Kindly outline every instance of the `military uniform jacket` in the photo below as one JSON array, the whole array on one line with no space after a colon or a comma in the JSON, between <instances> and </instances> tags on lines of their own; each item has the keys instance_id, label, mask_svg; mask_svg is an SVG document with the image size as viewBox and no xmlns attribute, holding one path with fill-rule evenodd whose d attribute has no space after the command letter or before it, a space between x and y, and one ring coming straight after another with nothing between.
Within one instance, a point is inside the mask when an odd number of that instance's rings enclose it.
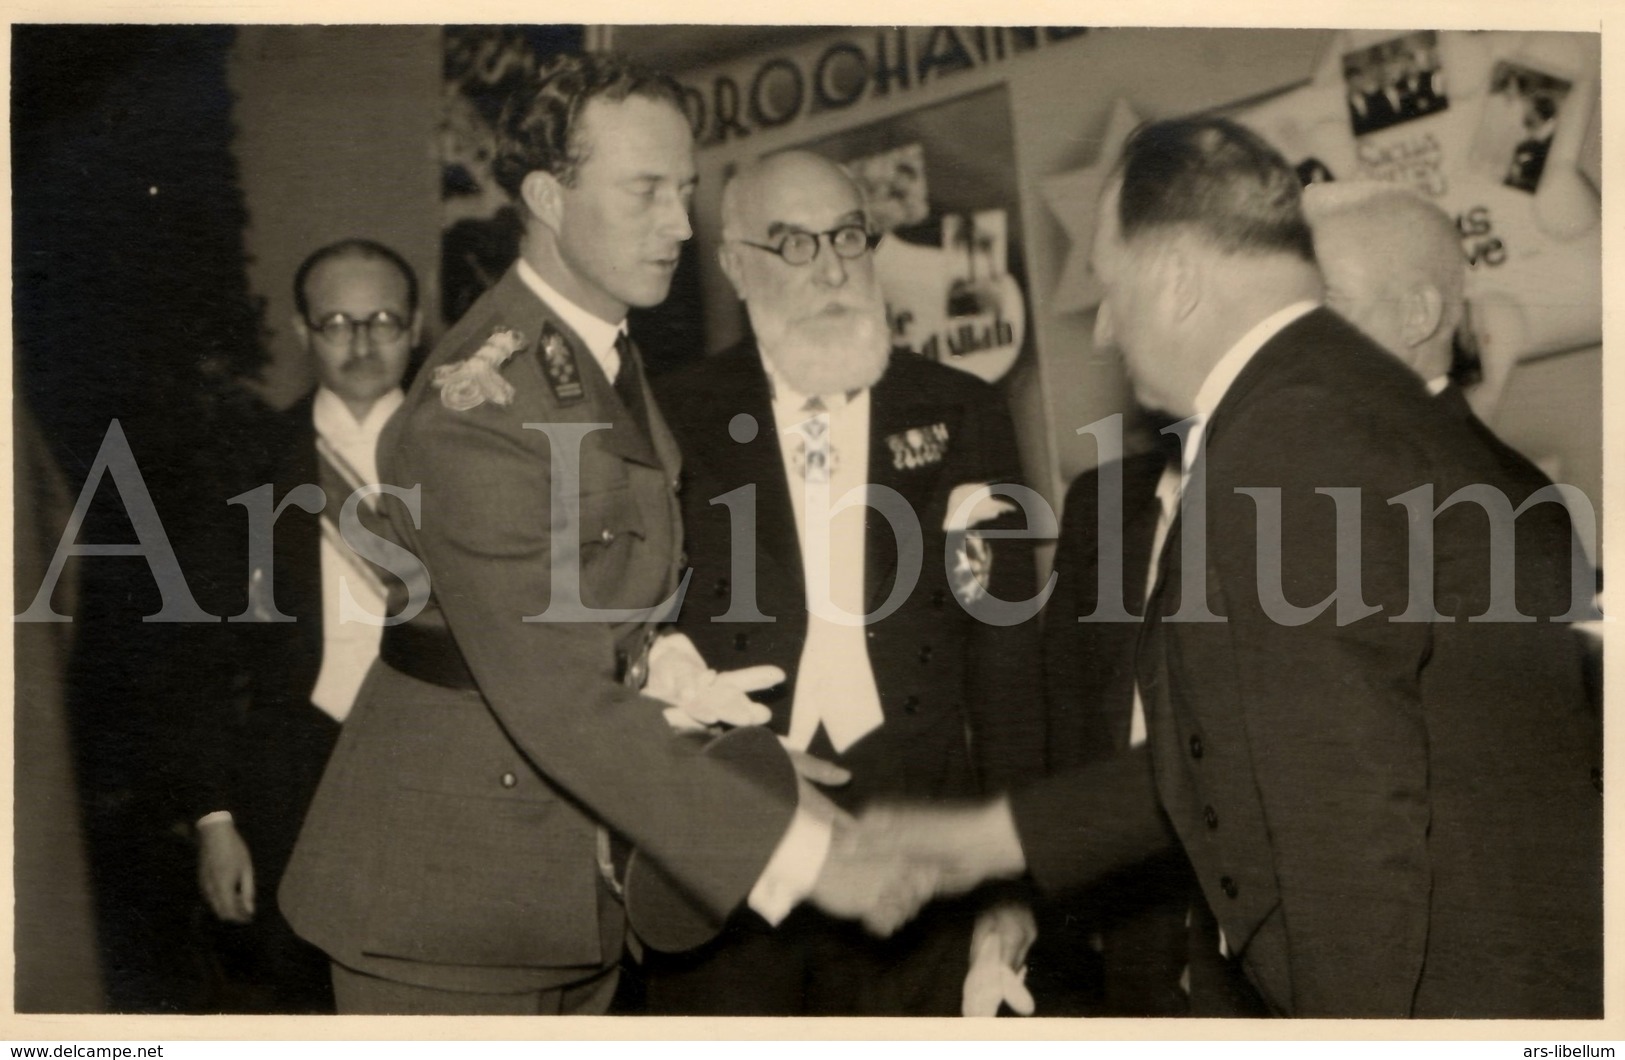
<instances>
[{"instance_id":1,"label":"military uniform jacket","mask_svg":"<svg viewBox=\"0 0 1625 1060\"><path fill-rule=\"evenodd\" d=\"M946 567L954 546L943 531L951 491L967 483L1020 483L1014 437L1001 394L972 376L910 354L894 353L883 377L871 390L868 484L898 491L918 524L924 551L917 577L894 611L868 624L865 638L885 720L835 759L854 773L851 783L828 793L849 808L876 796L966 796L1032 778L1042 772L1044 723L1037 667L1036 621L1000 627L976 619L960 604ZM776 731L787 733L807 624L807 604L799 538L771 403L770 384L754 344L748 342L663 381L662 401L684 454L683 507L693 579L678 622L712 667L722 670L765 663L782 667L789 678L765 695ZM909 574L888 519L871 509L865 537L865 607L873 615ZM1036 594L1031 540L991 537L990 593L1006 601L1027 601ZM752 521L753 535L744 537L728 504L713 501L729 493ZM731 425L743 413L758 427L747 441L736 441ZM835 755L821 728L810 750L827 757ZM1023 527L1026 520L1014 514L987 528ZM940 447L920 443L926 437L946 439Z\"/></svg>"},{"instance_id":2,"label":"military uniform jacket","mask_svg":"<svg viewBox=\"0 0 1625 1060\"><path fill-rule=\"evenodd\" d=\"M448 631L479 690L461 690L416 679L380 662L360 694L309 815L282 891L283 906L298 931L342 963L406 981L473 989L522 988L617 960L619 936L601 929L597 829L601 823L643 849L720 916L746 897L787 825L794 807L778 804L668 731L659 702L642 697L625 677L654 635L650 621L528 621L568 595L560 579L578 577L581 602L592 608L647 608L666 600L679 582L678 453L656 408L647 403L648 434L640 429L583 346L511 270L439 343L380 442L381 478L419 492L417 513L391 501L390 535L426 567L433 602L406 627L431 643ZM526 342L499 370L513 389L511 401L453 410L433 383L436 368L470 358L498 329L519 330Z\"/></svg>"},{"instance_id":3,"label":"military uniform jacket","mask_svg":"<svg viewBox=\"0 0 1625 1060\"><path fill-rule=\"evenodd\" d=\"M1171 532L1138 654L1138 680L1148 709L1149 750L1049 780L1015 798L1015 814L1033 874L1052 887L1081 881L1156 847L1158 802L1172 821L1230 949L1273 1011L1298 1016L1554 1017L1601 1014L1601 810L1596 722L1587 713L1570 629L1545 619L1570 609L1570 522L1555 505L1536 507L1517 521L1518 607L1541 622L1466 622L1487 610L1492 586L1488 522L1476 504L1455 504L1433 519L1433 578L1419 577L1444 621L1395 621L1413 602L1407 508L1389 500L1431 486L1430 512L1470 483L1494 485L1517 505L1520 489L1462 419L1441 413L1411 373L1331 312L1317 311L1286 327L1256 355L1215 410L1207 427L1205 568L1191 572L1180 544L1191 522L1188 502ZM1360 560L1360 600L1312 612L1337 586L1340 558ZM1173 620L1202 582L1217 623ZM1264 609L1275 583L1297 614ZM1361 527L1338 544L1339 520L1356 511ZM1319 489L1344 490L1339 503Z\"/></svg>"}]
</instances>

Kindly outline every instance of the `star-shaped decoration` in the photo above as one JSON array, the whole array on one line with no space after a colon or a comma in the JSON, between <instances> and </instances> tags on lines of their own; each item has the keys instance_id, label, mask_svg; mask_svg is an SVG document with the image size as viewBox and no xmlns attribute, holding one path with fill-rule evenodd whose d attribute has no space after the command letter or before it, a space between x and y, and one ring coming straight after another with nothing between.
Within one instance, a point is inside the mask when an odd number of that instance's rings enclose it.
<instances>
[{"instance_id":1,"label":"star-shaped decoration","mask_svg":"<svg viewBox=\"0 0 1625 1060\"><path fill-rule=\"evenodd\" d=\"M1127 137L1142 121L1126 101L1119 98L1114 103L1094 162L1084 167L1045 178L1040 189L1045 201L1071 240L1071 248L1053 294L1056 312L1079 312L1091 309L1101 301L1102 292L1087 263L1093 237L1099 196Z\"/></svg>"}]
</instances>

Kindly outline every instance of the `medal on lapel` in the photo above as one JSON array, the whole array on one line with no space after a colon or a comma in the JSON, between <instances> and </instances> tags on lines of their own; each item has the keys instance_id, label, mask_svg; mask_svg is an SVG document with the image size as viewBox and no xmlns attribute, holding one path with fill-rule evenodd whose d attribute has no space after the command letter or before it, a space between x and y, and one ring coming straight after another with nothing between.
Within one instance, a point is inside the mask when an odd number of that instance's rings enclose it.
<instances>
[{"instance_id":1,"label":"medal on lapel","mask_svg":"<svg viewBox=\"0 0 1625 1060\"><path fill-rule=\"evenodd\" d=\"M893 467L897 470L912 470L929 466L942 462L947 453L949 433L945 423L937 423L928 426L913 428L888 435L885 441L891 453Z\"/></svg>"}]
</instances>

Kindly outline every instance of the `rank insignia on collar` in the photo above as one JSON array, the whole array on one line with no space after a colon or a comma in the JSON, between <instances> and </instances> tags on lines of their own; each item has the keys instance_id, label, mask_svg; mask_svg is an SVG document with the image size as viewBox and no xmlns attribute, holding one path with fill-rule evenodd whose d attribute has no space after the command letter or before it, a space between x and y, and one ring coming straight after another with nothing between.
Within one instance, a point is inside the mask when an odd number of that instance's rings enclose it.
<instances>
[{"instance_id":1,"label":"rank insignia on collar","mask_svg":"<svg viewBox=\"0 0 1625 1060\"><path fill-rule=\"evenodd\" d=\"M913 428L889 435L884 439L892 455L893 467L898 470L909 470L921 468L942 462L948 450L949 433L945 424L938 423L929 426Z\"/></svg>"},{"instance_id":2,"label":"rank insignia on collar","mask_svg":"<svg viewBox=\"0 0 1625 1060\"><path fill-rule=\"evenodd\" d=\"M561 406L579 403L585 397L575 353L566 337L550 323L544 323L539 350L542 368L557 401Z\"/></svg>"}]
</instances>

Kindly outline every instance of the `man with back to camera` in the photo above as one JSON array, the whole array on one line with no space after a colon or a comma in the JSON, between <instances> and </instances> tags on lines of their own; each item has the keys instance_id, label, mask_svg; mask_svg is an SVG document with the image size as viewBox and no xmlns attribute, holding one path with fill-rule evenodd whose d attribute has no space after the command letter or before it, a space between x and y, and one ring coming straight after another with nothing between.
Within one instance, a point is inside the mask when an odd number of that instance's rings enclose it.
<instances>
[{"instance_id":1,"label":"man with back to camera","mask_svg":"<svg viewBox=\"0 0 1625 1060\"><path fill-rule=\"evenodd\" d=\"M248 678L247 709L239 725L217 717L202 728L198 743L204 812L198 822L200 887L213 913L226 924L245 926L223 933L227 974L253 995L246 1007L279 1013L333 1011L331 980L326 956L292 934L274 898L302 820L345 718L377 653L381 626L343 618L339 599L346 593L376 617L385 614L386 576L344 543L338 529L342 504L360 486L376 482L377 437L403 397L400 385L422 328L415 273L395 251L371 240L349 239L318 248L295 271L293 327L315 371L318 387L284 413L275 436L257 435L234 455L248 480L271 483L273 505L307 482L322 486L327 507L315 513L290 504L278 526L273 564L252 569L246 584L253 621L233 626L228 665ZM278 611L293 621L271 620Z\"/></svg>"},{"instance_id":2,"label":"man with back to camera","mask_svg":"<svg viewBox=\"0 0 1625 1060\"><path fill-rule=\"evenodd\" d=\"M995 535L955 508L981 485L1020 482L1014 434L1000 392L965 373L892 348L872 251L876 241L860 188L839 165L808 151L787 151L744 166L723 190L721 265L747 309L755 338L662 381L658 392L685 458L683 511L694 582L677 623L712 667L775 664L789 676L768 698L772 728L797 748L843 767L852 777L831 796L850 811L877 797L964 797L1042 772L1044 731L1031 620L998 625L974 605L982 599L1028 602L1035 594L1031 541ZM993 1015L1004 995L966 993L973 935L998 951L985 975L1002 985L1000 970L1020 967L1033 935L1032 916L1015 895L931 909L899 935L883 941L811 909L798 910L774 931L748 911L737 915L717 942L695 954L649 960L648 1004L656 1013L752 1015Z\"/></svg>"},{"instance_id":3,"label":"man with back to camera","mask_svg":"<svg viewBox=\"0 0 1625 1060\"><path fill-rule=\"evenodd\" d=\"M627 307L656 305L666 296L682 242L689 238L688 203L695 177L691 137L676 84L610 55L557 58L504 110L494 171L526 217L520 260L442 340L380 443L381 474L421 490L416 511L391 498L390 535L422 562L432 598L406 622L386 628L380 656L346 726L303 829L281 892L291 923L331 956L339 1011L361 1013L603 1013L612 995L625 932L621 845L635 845L717 918L743 901L775 923L801 898L882 928L890 884L911 883L901 859L859 851L849 822L803 784L798 806L772 795L669 732L660 702L640 695L654 623L670 612L679 583L678 455L658 409L646 398L640 362L623 326Z\"/></svg>"},{"instance_id":4,"label":"man with back to camera","mask_svg":"<svg viewBox=\"0 0 1625 1060\"><path fill-rule=\"evenodd\" d=\"M1148 605L1135 688L1146 709L1150 750L1051 778L988 804L956 811L896 810L867 822L902 846L936 853L966 881L1028 872L1048 890L1079 884L1158 849L1166 812L1203 888L1191 944L1236 963L1267 1012L1301 1016L1593 1017L1601 1014L1600 745L1581 693L1566 620L1589 613L1583 566L1529 564L1493 554L1486 510L1470 500L1433 512L1461 488L1485 483L1506 508L1494 521L1507 531L1515 486L1465 422L1440 414L1414 373L1320 303L1322 288L1292 169L1257 136L1221 118L1152 123L1133 135L1103 200L1092 260L1105 289L1096 342L1121 348L1140 402L1185 416L1183 497ZM1412 511L1432 532L1432 578L1410 558ZM1549 503L1519 520L1518 533L1547 534ZM1192 1011L1210 996L1192 961ZM1518 606L1531 622L1512 618L1505 589L1515 573Z\"/></svg>"}]
</instances>

